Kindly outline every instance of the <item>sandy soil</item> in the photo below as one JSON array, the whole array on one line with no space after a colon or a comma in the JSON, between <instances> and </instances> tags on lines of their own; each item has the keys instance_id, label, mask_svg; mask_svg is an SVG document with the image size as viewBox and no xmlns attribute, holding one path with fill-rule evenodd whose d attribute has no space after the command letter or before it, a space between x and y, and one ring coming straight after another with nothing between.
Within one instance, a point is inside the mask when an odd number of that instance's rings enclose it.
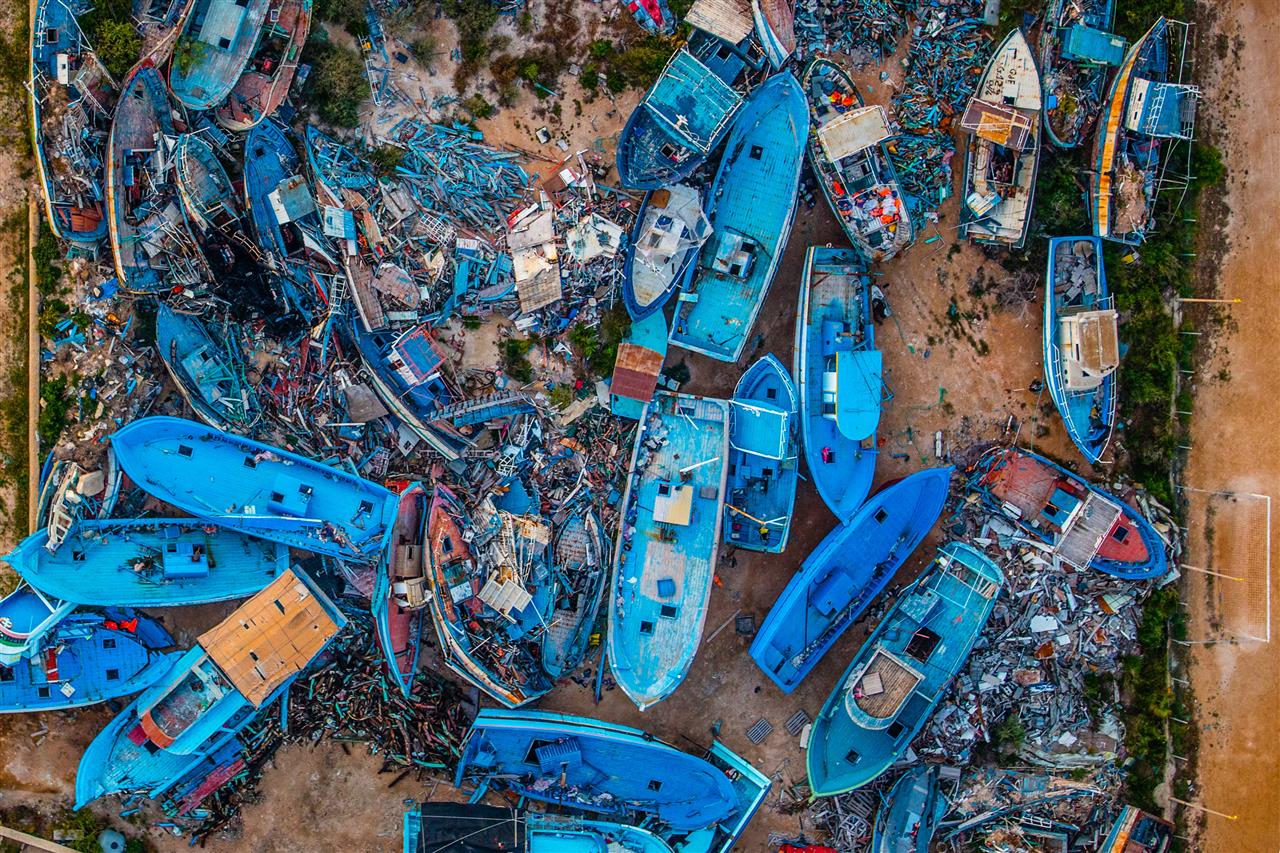
<instances>
[{"instance_id":1,"label":"sandy soil","mask_svg":"<svg viewBox=\"0 0 1280 853\"><path fill-rule=\"evenodd\" d=\"M1230 308L1229 334L1219 340L1215 357L1200 371L1187 485L1201 489L1274 495L1280 472L1280 434L1268 426L1280 413L1274 392L1276 317L1280 307L1273 266L1280 244L1274 224L1280 196L1273 170L1280 158L1274 118L1280 106L1280 92L1272 62L1279 43L1274 3L1264 0L1232 0L1217 5L1217 23L1201 38L1215 56L1200 64L1207 96L1202 116L1227 162L1229 221L1210 223L1224 227L1231 241L1219 267L1220 295L1244 298L1243 304ZM1199 795L1205 807L1238 817L1235 821L1208 814L1196 849L1207 851L1272 851L1280 847L1280 762L1276 762L1275 745L1280 734L1280 658L1269 644L1245 642L1196 647L1191 678L1198 698L1201 735ZM1185 590L1192 614L1191 639L1239 634L1241 625L1256 621L1256 601L1221 589L1234 582L1190 572ZM1191 517L1191 563L1235 575L1265 570L1264 543L1254 541L1242 549L1239 534L1226 529L1233 515L1227 502L1220 500L1211 548L1205 548L1203 525Z\"/></svg>"}]
</instances>

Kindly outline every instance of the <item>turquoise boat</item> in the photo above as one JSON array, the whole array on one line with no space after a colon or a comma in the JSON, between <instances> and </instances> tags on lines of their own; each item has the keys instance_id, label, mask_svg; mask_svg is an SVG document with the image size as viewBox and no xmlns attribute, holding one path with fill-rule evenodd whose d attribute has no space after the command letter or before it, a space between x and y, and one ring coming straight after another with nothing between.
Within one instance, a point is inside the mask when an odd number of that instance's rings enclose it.
<instances>
[{"instance_id":1,"label":"turquoise boat","mask_svg":"<svg viewBox=\"0 0 1280 853\"><path fill-rule=\"evenodd\" d=\"M678 300L670 338L672 344L723 361L736 362L741 355L787 244L797 204L797 190L809 128L806 102L801 88L790 72L780 72L755 90L733 126L706 205L714 234L701 248L698 261L686 274L686 281Z\"/></svg>"},{"instance_id":2,"label":"turquoise boat","mask_svg":"<svg viewBox=\"0 0 1280 853\"><path fill-rule=\"evenodd\" d=\"M553 580L552 607L547 627L542 636L542 666L553 680L570 674L582 663L597 619L608 576L608 547L597 512L587 499L579 502L555 528L551 559Z\"/></svg>"},{"instance_id":3,"label":"turquoise boat","mask_svg":"<svg viewBox=\"0 0 1280 853\"><path fill-rule=\"evenodd\" d=\"M830 796L860 788L874 781L902 756L947 693L986 624L1004 581L1001 571L989 558L970 546L951 541L940 548L934 563L903 592L856 654L813 725L806 759L809 784L814 796Z\"/></svg>"},{"instance_id":4,"label":"turquoise boat","mask_svg":"<svg viewBox=\"0 0 1280 853\"><path fill-rule=\"evenodd\" d=\"M30 585L53 597L76 604L93 605L105 602L124 607L160 607L202 604L246 597L256 593L289 568L289 549L280 543L251 537L192 518L82 520L76 524L57 551L49 552L47 530L35 532L4 558Z\"/></svg>"},{"instance_id":5,"label":"turquoise boat","mask_svg":"<svg viewBox=\"0 0 1280 853\"><path fill-rule=\"evenodd\" d=\"M754 363L740 378L732 400L728 480L723 535L725 543L750 550L780 553L785 549L790 530L798 478L798 399L791 377L777 358L770 353Z\"/></svg>"},{"instance_id":6,"label":"turquoise boat","mask_svg":"<svg viewBox=\"0 0 1280 853\"><path fill-rule=\"evenodd\" d=\"M1126 39L1108 32L1114 19L1115 0L1050 0L1040 31L1040 66L1043 89L1044 131L1055 146L1069 150L1080 145L1094 125L1100 112L1110 69L1122 63L1128 47Z\"/></svg>"},{"instance_id":7,"label":"turquoise boat","mask_svg":"<svg viewBox=\"0 0 1280 853\"><path fill-rule=\"evenodd\" d=\"M166 303L160 303L156 315L156 345L162 360L180 393L201 420L218 430L243 432L251 429L261 414L255 390L247 382L243 359L233 330L222 324L214 325L199 316L175 311Z\"/></svg>"},{"instance_id":8,"label":"turquoise boat","mask_svg":"<svg viewBox=\"0 0 1280 853\"><path fill-rule=\"evenodd\" d=\"M378 560L387 546L397 512L397 497L385 488L354 475L268 445L220 431L193 421L170 417L154 416L136 419L115 432L110 439L118 464L137 487L182 510L224 526L324 555L366 562Z\"/></svg>"},{"instance_id":9,"label":"turquoise boat","mask_svg":"<svg viewBox=\"0 0 1280 853\"><path fill-rule=\"evenodd\" d=\"M748 652L757 665L786 693L792 692L807 676L841 635L860 617L883 590L935 524L946 502L952 467L922 470L879 491L845 524L833 529L805 560L768 613Z\"/></svg>"},{"instance_id":10,"label":"turquoise boat","mask_svg":"<svg viewBox=\"0 0 1280 853\"><path fill-rule=\"evenodd\" d=\"M196 645L176 659L163 677L134 700L88 745L75 776L77 810L108 794L131 791L156 800L229 744L264 709L279 699L300 673L321 653L346 622L344 615L306 575L289 569L225 620L200 636Z\"/></svg>"},{"instance_id":11,"label":"turquoise boat","mask_svg":"<svg viewBox=\"0 0 1280 853\"><path fill-rule=\"evenodd\" d=\"M647 407L636 436L622 506L622 516L614 553L607 640L608 662L616 682L642 711L672 694L687 674L700 642L708 607L720 533L728 457L729 406L721 400L659 391Z\"/></svg>"},{"instance_id":12,"label":"turquoise boat","mask_svg":"<svg viewBox=\"0 0 1280 853\"><path fill-rule=\"evenodd\" d=\"M939 790L939 766L934 764L920 764L909 769L897 780L877 812L870 853L929 853L935 832L948 806L947 799Z\"/></svg>"},{"instance_id":13,"label":"turquoise boat","mask_svg":"<svg viewBox=\"0 0 1280 853\"><path fill-rule=\"evenodd\" d=\"M871 488L877 453L876 433L882 405L882 358L875 346L870 280L863 260L852 249L809 248L799 295L793 369L800 400L801 428L807 467L817 491L833 514L842 522L847 522L862 504Z\"/></svg>"},{"instance_id":14,"label":"turquoise boat","mask_svg":"<svg viewBox=\"0 0 1280 853\"><path fill-rule=\"evenodd\" d=\"M634 321L619 346L610 383L610 411L616 416L640 421L646 407L652 399L656 390L668 346L668 325L663 313L658 311Z\"/></svg>"},{"instance_id":15,"label":"turquoise boat","mask_svg":"<svg viewBox=\"0 0 1280 853\"><path fill-rule=\"evenodd\" d=\"M190 110L210 110L222 104L238 83L256 48L272 0L197 0L175 45L169 77L169 85L175 97Z\"/></svg>"},{"instance_id":16,"label":"turquoise boat","mask_svg":"<svg viewBox=\"0 0 1280 853\"><path fill-rule=\"evenodd\" d=\"M1072 440L1091 465L1099 462L1107 447L1115 427L1117 402L1116 383L1120 354L1117 313L1106 282L1101 239L1096 237L1058 237L1050 239L1043 328L1043 356L1046 385Z\"/></svg>"},{"instance_id":17,"label":"turquoise boat","mask_svg":"<svg viewBox=\"0 0 1280 853\"><path fill-rule=\"evenodd\" d=\"M75 609L74 603L64 601L47 595L20 580L14 590L0 600L0 667L9 667L34 654L40 647L42 639Z\"/></svg>"}]
</instances>

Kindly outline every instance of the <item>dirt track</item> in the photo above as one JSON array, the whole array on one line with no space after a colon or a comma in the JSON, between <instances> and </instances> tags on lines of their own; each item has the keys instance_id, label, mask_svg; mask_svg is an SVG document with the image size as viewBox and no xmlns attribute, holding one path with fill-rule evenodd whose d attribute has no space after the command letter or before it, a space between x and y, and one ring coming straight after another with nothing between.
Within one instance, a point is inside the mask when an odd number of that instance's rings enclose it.
<instances>
[{"instance_id":1,"label":"dirt track","mask_svg":"<svg viewBox=\"0 0 1280 853\"><path fill-rule=\"evenodd\" d=\"M1224 226L1230 241L1219 268L1219 295L1245 300L1230 309L1229 333L1218 340L1215 358L1199 372L1188 485L1199 489L1275 495L1280 476L1280 435L1273 426L1280 409L1274 390L1276 323L1280 302L1274 275L1280 240L1274 221L1280 202L1280 185L1274 176L1280 153L1275 117L1280 107L1280 91L1273 60L1278 44L1275 0L1232 0L1216 5L1217 22L1200 35L1213 60L1201 63L1199 76L1207 92L1202 117L1227 162L1230 223L1206 222L1211 226ZM1197 850L1259 853L1280 849L1280 764L1275 757L1280 734L1280 659L1273 645L1247 641L1196 647L1192 677L1199 704L1201 735L1199 796L1205 807L1238 817L1235 821L1207 814ZM1258 602L1251 604L1226 581L1193 572L1188 574L1187 601L1192 614L1191 639L1243 633L1239 626L1257 621ZM1195 547L1203 538L1203 525L1191 517L1191 563L1238 576L1267 570L1261 534L1249 548L1230 550L1240 537L1223 529L1224 517L1218 513L1213 548Z\"/></svg>"}]
</instances>

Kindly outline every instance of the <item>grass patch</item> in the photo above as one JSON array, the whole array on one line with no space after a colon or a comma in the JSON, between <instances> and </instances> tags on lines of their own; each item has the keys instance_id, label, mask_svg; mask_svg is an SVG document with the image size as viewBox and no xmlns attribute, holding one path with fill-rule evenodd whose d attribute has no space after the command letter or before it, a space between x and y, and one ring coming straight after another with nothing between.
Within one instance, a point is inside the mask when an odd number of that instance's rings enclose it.
<instances>
[{"instance_id":1,"label":"grass patch","mask_svg":"<svg viewBox=\"0 0 1280 853\"><path fill-rule=\"evenodd\" d=\"M504 371L512 378L522 383L530 383L533 379L533 369L527 357L535 342L531 339L509 338L501 343L500 348Z\"/></svg>"},{"instance_id":2,"label":"grass patch","mask_svg":"<svg viewBox=\"0 0 1280 853\"><path fill-rule=\"evenodd\" d=\"M40 400L41 406L37 427L38 445L43 453L52 448L71 421L72 408L75 401L71 395L71 382L65 374L43 382L40 391Z\"/></svg>"},{"instance_id":3,"label":"grass patch","mask_svg":"<svg viewBox=\"0 0 1280 853\"><path fill-rule=\"evenodd\" d=\"M1154 797L1156 787L1163 781L1168 744L1167 725L1174 707L1174 695L1170 687L1166 650L1171 639L1185 639L1186 619L1176 585L1170 585L1153 592L1144 604L1137 637L1143 653L1129 656L1123 660L1121 673L1125 723L1125 746L1132 763L1126 781L1127 799L1138 807L1157 813L1161 812Z\"/></svg>"}]
</instances>

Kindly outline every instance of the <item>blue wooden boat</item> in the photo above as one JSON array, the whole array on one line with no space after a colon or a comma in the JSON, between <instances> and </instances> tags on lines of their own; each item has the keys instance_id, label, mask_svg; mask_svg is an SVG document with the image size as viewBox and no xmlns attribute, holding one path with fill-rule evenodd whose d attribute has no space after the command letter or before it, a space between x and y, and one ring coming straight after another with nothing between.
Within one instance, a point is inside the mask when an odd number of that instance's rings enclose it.
<instances>
[{"instance_id":1,"label":"blue wooden boat","mask_svg":"<svg viewBox=\"0 0 1280 853\"><path fill-rule=\"evenodd\" d=\"M436 341L429 324L422 324L400 331L385 329L370 331L363 317L353 310L350 314L349 329L357 351L367 369L367 381L383 405L414 433L447 459L458 459L469 441L443 417L448 407L456 402L453 392L442 376L441 368L446 362L445 354Z\"/></svg>"},{"instance_id":2,"label":"blue wooden boat","mask_svg":"<svg viewBox=\"0 0 1280 853\"><path fill-rule=\"evenodd\" d=\"M288 570L243 605L226 620L200 636L196 645L176 659L161 679L134 700L91 743L81 759L76 778L76 809L114 792L137 792L156 800L204 762L230 744L261 709L274 703L305 668L322 652L346 622L341 612L304 573Z\"/></svg>"},{"instance_id":3,"label":"blue wooden boat","mask_svg":"<svg viewBox=\"0 0 1280 853\"><path fill-rule=\"evenodd\" d=\"M940 548L934 563L901 594L853 659L813 725L806 759L809 782L814 796L829 796L853 790L873 782L901 757L948 690L986 624L1005 579L992 560L968 545L951 541Z\"/></svg>"},{"instance_id":4,"label":"blue wooden boat","mask_svg":"<svg viewBox=\"0 0 1280 853\"><path fill-rule=\"evenodd\" d=\"M467 803L422 802L405 813L403 827L403 853L547 853L676 853L683 848L670 846L659 835L649 829L617 822L597 820L575 815L560 815Z\"/></svg>"},{"instance_id":5,"label":"blue wooden boat","mask_svg":"<svg viewBox=\"0 0 1280 853\"><path fill-rule=\"evenodd\" d=\"M427 515L427 550L430 561L430 606L436 635L447 665L459 676L511 709L547 693L554 684L540 663L541 633L552 590L545 541L536 541L542 534L540 519L514 516L496 516L494 529L477 526L461 500L447 487L436 484ZM505 540L502 564L483 558L482 546L499 531Z\"/></svg>"},{"instance_id":6,"label":"blue wooden boat","mask_svg":"<svg viewBox=\"0 0 1280 853\"><path fill-rule=\"evenodd\" d=\"M93 52L76 20L92 5L84 0L38 0L31 35L30 119L37 176L43 190L44 209L54 236L85 247L94 247L108 235L104 183L106 143L115 101L115 87Z\"/></svg>"},{"instance_id":7,"label":"blue wooden boat","mask_svg":"<svg viewBox=\"0 0 1280 853\"><path fill-rule=\"evenodd\" d=\"M557 679L570 675L582 662L598 617L603 594L609 575L609 550L597 513L588 499L578 502L556 527L552 544L551 561L553 580L552 604L546 629L542 635L542 664L549 677Z\"/></svg>"},{"instance_id":8,"label":"blue wooden boat","mask_svg":"<svg viewBox=\"0 0 1280 853\"><path fill-rule=\"evenodd\" d=\"M1152 525L1134 507L1045 458L1022 449L996 447L982 456L969 472L969 489L979 495L990 511L1008 517L1027 534L1051 546L1054 555L1079 571L1089 568L1130 581L1161 577L1168 569L1165 544Z\"/></svg>"},{"instance_id":9,"label":"blue wooden boat","mask_svg":"<svg viewBox=\"0 0 1280 853\"><path fill-rule=\"evenodd\" d=\"M780 72L758 87L736 120L710 192L708 207L714 234L701 249L697 263L688 270L673 322L670 343L724 361L738 361L785 249L794 218L804 147L808 132L808 117L803 93L791 72Z\"/></svg>"},{"instance_id":10,"label":"blue wooden boat","mask_svg":"<svg viewBox=\"0 0 1280 853\"><path fill-rule=\"evenodd\" d=\"M700 643L716 564L727 472L729 413L726 401L659 391L647 407L634 442L614 555L606 652L615 681L642 711L670 695L684 680Z\"/></svg>"},{"instance_id":11,"label":"blue wooden boat","mask_svg":"<svg viewBox=\"0 0 1280 853\"><path fill-rule=\"evenodd\" d=\"M610 410L615 416L637 420L641 419L645 409L655 393L668 346L668 326L663 312L655 312L633 322L619 345L613 373L610 383Z\"/></svg>"},{"instance_id":12,"label":"blue wooden boat","mask_svg":"<svg viewBox=\"0 0 1280 853\"><path fill-rule=\"evenodd\" d=\"M1099 462L1108 445L1116 422L1116 382L1120 356L1117 315L1106 282L1101 238L1094 237L1058 237L1050 239L1043 328L1043 357L1047 387L1073 442L1091 464Z\"/></svg>"},{"instance_id":13,"label":"blue wooden boat","mask_svg":"<svg viewBox=\"0 0 1280 853\"><path fill-rule=\"evenodd\" d=\"M244 371L243 357L236 342L234 330L220 324L213 327L199 316L177 312L166 303L160 303L156 316L156 343L160 356L179 391L200 419L218 430L244 432L252 428L261 414L255 390L249 386Z\"/></svg>"},{"instance_id":14,"label":"blue wooden boat","mask_svg":"<svg viewBox=\"0 0 1280 853\"><path fill-rule=\"evenodd\" d=\"M947 799L939 790L939 766L935 764L918 764L909 769L897 780L877 812L870 853L929 853L933 837L940 821L947 809Z\"/></svg>"},{"instance_id":15,"label":"blue wooden boat","mask_svg":"<svg viewBox=\"0 0 1280 853\"><path fill-rule=\"evenodd\" d=\"M19 658L10 664L0 663L0 713L47 711L85 707L139 692L157 681L181 653L159 651L173 641L157 622L125 611L117 618L97 613L74 613L61 619ZM7 600L0 604L0 615L23 617Z\"/></svg>"},{"instance_id":16,"label":"blue wooden boat","mask_svg":"<svg viewBox=\"0 0 1280 853\"><path fill-rule=\"evenodd\" d=\"M572 812L583 812L651 827L667 839L680 839L688 847L672 845L675 850L722 852L730 849L770 790L770 779L716 741L706 759L688 754L638 729L592 719L537 711L504 712L486 708L480 712L466 738L453 784L483 785Z\"/></svg>"},{"instance_id":17,"label":"blue wooden boat","mask_svg":"<svg viewBox=\"0 0 1280 853\"><path fill-rule=\"evenodd\" d=\"M288 96L312 22L313 0L270 0L266 15L266 21L239 79L214 114L219 125L233 132L246 132L272 115Z\"/></svg>"},{"instance_id":18,"label":"blue wooden boat","mask_svg":"<svg viewBox=\"0 0 1280 853\"><path fill-rule=\"evenodd\" d=\"M1080 145L1096 121L1102 105L1109 69L1122 63L1128 46L1126 39L1108 32L1114 20L1115 0L1051 0L1040 30L1040 65L1043 89L1044 129L1051 142L1060 148L1071 149Z\"/></svg>"},{"instance_id":19,"label":"blue wooden boat","mask_svg":"<svg viewBox=\"0 0 1280 853\"><path fill-rule=\"evenodd\" d=\"M882 358L875 348L870 282L863 260L852 250L815 247L808 250L799 297L795 341L793 371L800 399L801 428L807 467L819 495L841 522L849 521L869 493L874 474L877 451L875 432L879 421L882 399Z\"/></svg>"},{"instance_id":20,"label":"blue wooden boat","mask_svg":"<svg viewBox=\"0 0 1280 853\"><path fill-rule=\"evenodd\" d=\"M976 242L1015 249L1023 247L1030 225L1039 160L1042 99L1041 80L1033 53L1023 33L1015 28L994 51L961 118L961 127L969 133L965 164L965 176L960 234Z\"/></svg>"},{"instance_id":21,"label":"blue wooden boat","mask_svg":"<svg viewBox=\"0 0 1280 853\"><path fill-rule=\"evenodd\" d=\"M271 4L270 0L197 0L175 44L169 76L169 85L175 97L188 108L194 110L208 110L217 107L226 99L238 82L256 48Z\"/></svg>"},{"instance_id":22,"label":"blue wooden boat","mask_svg":"<svg viewBox=\"0 0 1280 853\"><path fill-rule=\"evenodd\" d=\"M113 434L110 440L119 465L134 483L152 495L184 511L228 527L308 551L344 559L368 561L377 560L386 547L396 515L397 498L383 487L348 473L268 445L219 431L193 421L170 417L146 417L132 421Z\"/></svg>"},{"instance_id":23,"label":"blue wooden boat","mask_svg":"<svg viewBox=\"0 0 1280 853\"><path fill-rule=\"evenodd\" d=\"M620 137L616 157L620 184L629 188L655 190L684 181L711 153L723 139L743 105L743 95L739 83L748 67L756 63L738 46L701 29L694 29L687 44L677 50L657 80L645 94L629 118Z\"/></svg>"},{"instance_id":24,"label":"blue wooden boat","mask_svg":"<svg viewBox=\"0 0 1280 853\"><path fill-rule=\"evenodd\" d=\"M834 529L803 562L766 617L748 651L759 667L786 693L792 692L818 663L838 638L854 623L883 590L935 524L946 502L952 467L924 470L890 485L866 502L847 523Z\"/></svg>"},{"instance_id":25,"label":"blue wooden boat","mask_svg":"<svg viewBox=\"0 0 1280 853\"><path fill-rule=\"evenodd\" d=\"M1175 826L1161 817L1146 812L1134 806L1124 805L1116 817L1100 850L1109 853L1120 851L1124 853L1164 853L1172 849L1176 832Z\"/></svg>"},{"instance_id":26,"label":"blue wooden boat","mask_svg":"<svg viewBox=\"0 0 1280 853\"><path fill-rule=\"evenodd\" d=\"M862 95L847 72L829 59L815 58L805 67L802 77L813 129L808 142L809 159L827 201L850 242L869 264L890 260L914 241L914 226L887 147L887 140L892 136L884 107L864 105Z\"/></svg>"},{"instance_id":27,"label":"blue wooden boat","mask_svg":"<svg viewBox=\"0 0 1280 853\"><path fill-rule=\"evenodd\" d=\"M173 286L201 286L212 280L206 261L183 216L168 155L166 139L177 136L166 88L151 59L141 61L123 82L109 136L106 180L109 233L119 286L131 293L155 293Z\"/></svg>"},{"instance_id":28,"label":"blue wooden boat","mask_svg":"<svg viewBox=\"0 0 1280 853\"><path fill-rule=\"evenodd\" d=\"M400 494L398 511L389 548L376 570L374 587L371 597L371 609L380 646L383 652L389 674L406 698L411 695L418 662L427 602L427 562L423 539L426 527L427 492L421 483L414 482Z\"/></svg>"},{"instance_id":29,"label":"blue wooden boat","mask_svg":"<svg viewBox=\"0 0 1280 853\"><path fill-rule=\"evenodd\" d=\"M75 609L74 603L46 595L21 580L13 591L0 601L0 666L9 667L34 654L39 649L43 638Z\"/></svg>"},{"instance_id":30,"label":"blue wooden boat","mask_svg":"<svg viewBox=\"0 0 1280 853\"><path fill-rule=\"evenodd\" d=\"M789 534L798 479L798 400L794 384L785 368L771 353L752 364L739 380L732 400L727 489L724 524L724 542L746 549L780 554L785 548Z\"/></svg>"},{"instance_id":31,"label":"blue wooden boat","mask_svg":"<svg viewBox=\"0 0 1280 853\"><path fill-rule=\"evenodd\" d=\"M685 184L674 185L647 193L635 220L626 251L622 295L624 304L633 320L638 321L660 310L678 288L701 247L711 235L712 228L703 211L700 191Z\"/></svg>"},{"instance_id":32,"label":"blue wooden boat","mask_svg":"<svg viewBox=\"0 0 1280 853\"><path fill-rule=\"evenodd\" d=\"M277 542L255 538L194 519L129 519L83 520L76 524L60 547L52 553L47 549L48 533L43 529L28 537L4 559L33 586L52 597L82 605L109 603L125 607L158 607L201 604L246 597L259 591L289 567L288 548Z\"/></svg>"},{"instance_id":33,"label":"blue wooden boat","mask_svg":"<svg viewBox=\"0 0 1280 853\"><path fill-rule=\"evenodd\" d=\"M197 133L188 133L180 136L171 153L175 175L175 181L183 210L194 233L203 236L214 230L229 238L242 233L245 227L231 179L205 136Z\"/></svg>"},{"instance_id":34,"label":"blue wooden boat","mask_svg":"<svg viewBox=\"0 0 1280 853\"><path fill-rule=\"evenodd\" d=\"M302 163L287 130L272 119L256 124L247 136L244 147L243 178L246 206L253 224L253 230L267 266L284 281L286 294L294 305L302 309L311 304L322 290L316 272L331 274L341 269L340 260L333 255L323 234L320 214L310 184L302 172Z\"/></svg>"},{"instance_id":35,"label":"blue wooden boat","mask_svg":"<svg viewBox=\"0 0 1280 853\"><path fill-rule=\"evenodd\" d=\"M1193 139L1198 89L1182 82L1187 35L1187 26L1161 17L1130 49L1112 81L1100 117L1094 144L1089 190L1093 234L1103 238L1137 246L1155 226L1155 200L1164 183L1163 176L1174 155L1174 149Z\"/></svg>"}]
</instances>

